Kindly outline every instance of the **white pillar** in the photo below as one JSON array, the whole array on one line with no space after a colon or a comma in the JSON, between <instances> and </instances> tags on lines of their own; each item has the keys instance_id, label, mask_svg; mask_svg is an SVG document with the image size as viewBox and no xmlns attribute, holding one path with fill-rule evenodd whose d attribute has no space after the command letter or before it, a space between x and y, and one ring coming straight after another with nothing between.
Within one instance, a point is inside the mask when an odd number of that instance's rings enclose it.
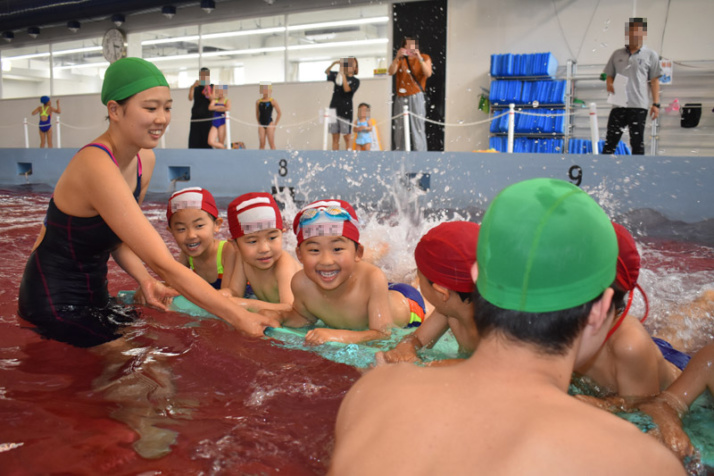
<instances>
[{"instance_id":1,"label":"white pillar","mask_svg":"<svg viewBox=\"0 0 714 476\"><path fill-rule=\"evenodd\" d=\"M409 109L407 104L403 106L404 135L405 147L405 151L411 151L410 130Z\"/></svg>"},{"instance_id":2,"label":"white pillar","mask_svg":"<svg viewBox=\"0 0 714 476\"><path fill-rule=\"evenodd\" d=\"M508 136L507 153L513 153L514 147L514 141L515 119L515 103L509 104L508 129Z\"/></svg>"},{"instance_id":3,"label":"white pillar","mask_svg":"<svg viewBox=\"0 0 714 476\"><path fill-rule=\"evenodd\" d=\"M25 148L29 148L29 139L28 122L27 118L24 118L23 122L24 126L25 146Z\"/></svg>"},{"instance_id":4,"label":"white pillar","mask_svg":"<svg viewBox=\"0 0 714 476\"><path fill-rule=\"evenodd\" d=\"M62 147L61 142L61 123L60 118L58 113L56 116L57 142L57 148L61 148Z\"/></svg>"},{"instance_id":5,"label":"white pillar","mask_svg":"<svg viewBox=\"0 0 714 476\"><path fill-rule=\"evenodd\" d=\"M231 136L230 118L230 114L229 111L225 111L226 128L226 132L227 148L231 148L232 141Z\"/></svg>"},{"instance_id":6,"label":"white pillar","mask_svg":"<svg viewBox=\"0 0 714 476\"><path fill-rule=\"evenodd\" d=\"M599 155L598 145L599 139L599 134L597 118L597 106L595 102L591 102L589 106L590 132L591 136L592 150L593 155Z\"/></svg>"},{"instance_id":7,"label":"white pillar","mask_svg":"<svg viewBox=\"0 0 714 476\"><path fill-rule=\"evenodd\" d=\"M651 135L650 154L653 156L657 156L658 140L658 118L651 120Z\"/></svg>"},{"instance_id":8,"label":"white pillar","mask_svg":"<svg viewBox=\"0 0 714 476\"><path fill-rule=\"evenodd\" d=\"M323 146L323 150L329 150L328 148L329 126L329 108L325 107L323 111L323 123L324 129Z\"/></svg>"}]
</instances>

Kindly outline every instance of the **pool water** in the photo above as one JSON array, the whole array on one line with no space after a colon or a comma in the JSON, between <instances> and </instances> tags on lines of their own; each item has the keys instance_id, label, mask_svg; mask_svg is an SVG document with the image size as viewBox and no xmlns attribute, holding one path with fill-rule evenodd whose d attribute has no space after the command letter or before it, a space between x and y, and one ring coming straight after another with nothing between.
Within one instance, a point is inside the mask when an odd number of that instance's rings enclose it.
<instances>
[{"instance_id":1,"label":"pool water","mask_svg":"<svg viewBox=\"0 0 714 476\"><path fill-rule=\"evenodd\" d=\"M0 191L0 230L6 244L4 264L0 269L0 467L3 474L20 475L57 473L84 474L282 474L325 474L334 442L334 422L341 399L360 374L358 369L301 349L298 342L285 346L268 340L243 337L221 321L212 319L196 321L186 315L143 309L140 322L128 331L124 360L107 367L102 357L90 351L43 339L17 324L17 292L24 265L46 210L49 194L20 189ZM714 249L701 245L638 239L643 255L642 285L648 290L652 309L646 326L690 353L712 340L714 321L711 312L674 319L678 302L690 300L714 284ZM379 260L394 265L388 271L388 280L409 280L413 275L413 250L420 233L410 243L389 237L390 252ZM165 228L165 202L145 203L146 214L174 252L178 250ZM110 293L134 289L133 280L112 262L109 273ZM365 236L386 234L374 230L395 226L383 220L366 225ZM636 298L633 312L642 312L642 303ZM394 233L414 228L409 222ZM436 224L423 222L421 231Z\"/></svg>"}]
</instances>

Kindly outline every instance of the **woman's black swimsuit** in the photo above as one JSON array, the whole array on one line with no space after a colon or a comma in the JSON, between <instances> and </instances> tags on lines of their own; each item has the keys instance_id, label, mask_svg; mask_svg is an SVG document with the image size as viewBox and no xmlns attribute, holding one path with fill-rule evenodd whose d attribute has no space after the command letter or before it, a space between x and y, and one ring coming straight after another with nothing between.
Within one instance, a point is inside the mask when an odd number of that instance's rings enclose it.
<instances>
[{"instance_id":1,"label":"woman's black swimsuit","mask_svg":"<svg viewBox=\"0 0 714 476\"><path fill-rule=\"evenodd\" d=\"M26 265L19 291L19 316L37 326L34 330L44 337L68 343L78 347L91 347L119 338L121 328L136 320L136 311L119 305L108 293L107 282L107 263L111 252L121 244L121 240L99 215L92 217L73 217L59 210L51 197L45 222L46 233L41 243L31 254ZM137 184L133 195L137 201L141 190L141 162L139 157L137 172ZM117 163L110 151L100 144L89 144L104 150Z\"/></svg>"}]
</instances>

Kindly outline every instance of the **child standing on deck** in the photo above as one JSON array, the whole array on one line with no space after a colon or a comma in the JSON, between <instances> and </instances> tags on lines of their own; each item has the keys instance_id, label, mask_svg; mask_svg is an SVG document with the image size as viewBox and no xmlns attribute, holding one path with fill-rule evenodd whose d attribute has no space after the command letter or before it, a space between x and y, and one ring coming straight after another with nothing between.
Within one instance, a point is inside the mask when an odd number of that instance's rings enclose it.
<instances>
[{"instance_id":1,"label":"child standing on deck","mask_svg":"<svg viewBox=\"0 0 714 476\"><path fill-rule=\"evenodd\" d=\"M51 115L52 113L61 114L59 99L56 100L57 107L52 107L50 97L46 96L41 96L41 103L43 104L32 111L32 116L40 114L39 130L41 145L40 143L40 148L44 148L46 143L48 148L52 148Z\"/></svg>"},{"instance_id":2,"label":"child standing on deck","mask_svg":"<svg viewBox=\"0 0 714 476\"><path fill-rule=\"evenodd\" d=\"M214 118L212 122L212 126L209 132L208 141L209 145L215 149L225 149L226 127L226 114L230 109L230 99L226 98L227 90L227 85L218 85L214 90L215 95L211 100L208 109L213 112Z\"/></svg>"},{"instance_id":3,"label":"child standing on deck","mask_svg":"<svg viewBox=\"0 0 714 476\"><path fill-rule=\"evenodd\" d=\"M256 301L242 304L254 310L264 309L289 310L293 301L293 295L290 285L291 280L300 267L296 260L282 249L283 222L279 208L271 194L259 192L244 194L232 201L228 207L228 220L231 236L236 245L238 251L235 258L234 274L230 284L232 294L240 298L254 295L261 302L277 304L277 306L269 306L257 305Z\"/></svg>"},{"instance_id":4,"label":"child standing on deck","mask_svg":"<svg viewBox=\"0 0 714 476\"><path fill-rule=\"evenodd\" d=\"M381 269L362 260L364 248L359 241L358 219L354 210L350 204L341 200L321 200L309 204L299 212L294 221L293 228L297 236L297 256L304 268L294 275L291 285L294 298L293 307L290 312L282 313L279 319L285 326L300 327L313 324L320 318L329 328L317 328L306 333L306 343L318 345L330 341L349 343L357 343L388 338L392 327L418 326L424 318L424 300L412 286L400 283L390 285Z\"/></svg>"},{"instance_id":5,"label":"child standing on deck","mask_svg":"<svg viewBox=\"0 0 714 476\"><path fill-rule=\"evenodd\" d=\"M351 126L353 118L353 97L361 82L355 76L358 72L358 64L357 59L353 57L349 57L334 61L324 72L327 76L327 80L334 83L332 99L329 107L336 110L337 121L330 125L330 132L333 139L332 150L339 150L339 137L342 133L345 143L345 148L349 150L351 134ZM338 72L331 71L334 66L339 64L340 67Z\"/></svg>"},{"instance_id":6,"label":"child standing on deck","mask_svg":"<svg viewBox=\"0 0 714 476\"><path fill-rule=\"evenodd\" d=\"M256 102L256 118L259 124L259 147L261 150L265 149L265 143L267 138L271 149L275 150L275 129L281 117L281 110L276 100L271 96L272 92L272 85L269 83L260 83L260 91L261 97ZM273 110L277 111L277 116L274 123L272 116Z\"/></svg>"},{"instance_id":7,"label":"child standing on deck","mask_svg":"<svg viewBox=\"0 0 714 476\"><path fill-rule=\"evenodd\" d=\"M355 138L356 149L362 151L367 151L371 150L372 138L372 127L370 124L370 105L362 102L358 107L358 117L354 129L356 133L356 140Z\"/></svg>"},{"instance_id":8,"label":"child standing on deck","mask_svg":"<svg viewBox=\"0 0 714 476\"><path fill-rule=\"evenodd\" d=\"M451 330L459 345L459 353L469 356L473 353L478 343L478 333L474 320L474 309L471 297L475 287L471 269L475 266L479 225L471 222L457 221L439 224L422 237L415 250L415 257L420 290L423 295L435 308L425 321L415 332L404 337L394 349L376 354L376 364L407 362L421 362L416 352L421 348L433 346L447 330ZM430 362L429 366L442 366L460 362L461 358Z\"/></svg>"}]
</instances>

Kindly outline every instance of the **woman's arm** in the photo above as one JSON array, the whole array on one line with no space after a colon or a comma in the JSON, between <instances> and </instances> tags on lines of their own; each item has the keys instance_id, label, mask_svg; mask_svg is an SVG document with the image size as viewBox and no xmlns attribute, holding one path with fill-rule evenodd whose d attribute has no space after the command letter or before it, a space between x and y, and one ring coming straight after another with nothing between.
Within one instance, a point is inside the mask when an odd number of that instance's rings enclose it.
<instances>
[{"instance_id":1,"label":"woman's arm","mask_svg":"<svg viewBox=\"0 0 714 476\"><path fill-rule=\"evenodd\" d=\"M340 60L337 60L330 64L330 65L325 71L325 75L329 75L329 74L334 66L340 62Z\"/></svg>"},{"instance_id":2,"label":"woman's arm","mask_svg":"<svg viewBox=\"0 0 714 476\"><path fill-rule=\"evenodd\" d=\"M200 84L199 80L195 80L195 81L191 87L189 88L188 97L189 101L193 101L194 99L194 88Z\"/></svg>"},{"instance_id":3,"label":"woman's arm","mask_svg":"<svg viewBox=\"0 0 714 476\"><path fill-rule=\"evenodd\" d=\"M96 160L101 153L85 149L76 156L77 161L71 171L72 176L67 185L72 186L72 182L88 202L127 246L161 278L192 302L227 321L235 327L251 335L260 336L268 320L238 308L222 296L205 281L175 260L164 243L162 238L143 214L119 169L109 160ZM145 169L153 168L154 155L143 151Z\"/></svg>"}]
</instances>

